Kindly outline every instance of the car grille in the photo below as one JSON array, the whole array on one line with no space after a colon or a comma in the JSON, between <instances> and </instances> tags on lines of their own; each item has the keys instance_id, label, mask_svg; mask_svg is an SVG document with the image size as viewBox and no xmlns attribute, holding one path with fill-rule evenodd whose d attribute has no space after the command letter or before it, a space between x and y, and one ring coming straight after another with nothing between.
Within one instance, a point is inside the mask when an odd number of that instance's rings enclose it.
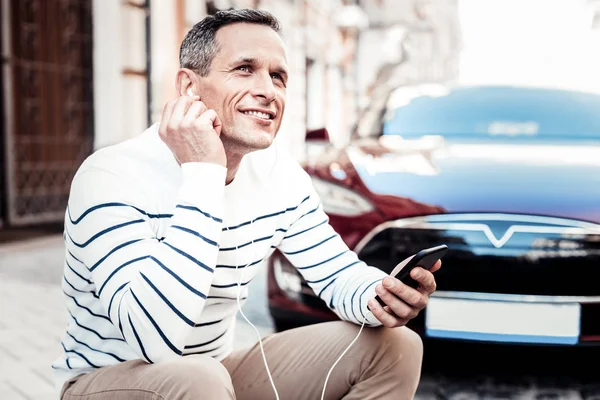
<instances>
[{"instance_id":1,"label":"car grille","mask_svg":"<svg viewBox=\"0 0 600 400\"><path fill-rule=\"evenodd\" d=\"M363 261L389 272L403 259L425 248L445 244L450 248L443 260L443 268L435 274L439 290L530 295L575 296L600 296L600 226L574 221L551 218L508 215L495 215L443 215L390 222L382 225L369 234L355 249Z\"/></svg>"}]
</instances>

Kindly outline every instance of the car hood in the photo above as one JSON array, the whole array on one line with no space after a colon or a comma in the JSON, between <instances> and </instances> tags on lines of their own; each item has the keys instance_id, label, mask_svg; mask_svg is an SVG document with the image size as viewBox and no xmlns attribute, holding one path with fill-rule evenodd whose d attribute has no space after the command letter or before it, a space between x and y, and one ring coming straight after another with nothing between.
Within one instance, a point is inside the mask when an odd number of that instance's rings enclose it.
<instances>
[{"instance_id":1,"label":"car hood","mask_svg":"<svg viewBox=\"0 0 600 400\"><path fill-rule=\"evenodd\" d=\"M408 142L399 143L396 150L374 151L368 147L352 146L347 147L347 156L363 184L374 197L389 196L400 197L421 204L428 204L447 213L469 213L473 212L530 214L560 217L600 223L600 142L593 145L498 143L445 142L427 146L418 141L409 145Z\"/></svg>"}]
</instances>

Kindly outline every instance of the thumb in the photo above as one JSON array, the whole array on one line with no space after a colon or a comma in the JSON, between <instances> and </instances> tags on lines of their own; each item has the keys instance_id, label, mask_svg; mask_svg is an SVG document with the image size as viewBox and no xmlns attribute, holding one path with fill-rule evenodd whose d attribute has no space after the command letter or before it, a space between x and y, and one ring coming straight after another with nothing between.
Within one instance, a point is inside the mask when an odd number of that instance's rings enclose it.
<instances>
[{"instance_id":1,"label":"thumb","mask_svg":"<svg viewBox=\"0 0 600 400\"><path fill-rule=\"evenodd\" d=\"M222 123L220 120L220 119L216 113L215 111L215 117L213 120L213 128L217 134L218 135L220 136L222 128Z\"/></svg>"},{"instance_id":2,"label":"thumb","mask_svg":"<svg viewBox=\"0 0 600 400\"><path fill-rule=\"evenodd\" d=\"M216 112L212 109L208 109L198 118L202 120L202 122L207 124L208 125L210 124L217 134L218 135L220 135L221 129L221 122Z\"/></svg>"}]
</instances>

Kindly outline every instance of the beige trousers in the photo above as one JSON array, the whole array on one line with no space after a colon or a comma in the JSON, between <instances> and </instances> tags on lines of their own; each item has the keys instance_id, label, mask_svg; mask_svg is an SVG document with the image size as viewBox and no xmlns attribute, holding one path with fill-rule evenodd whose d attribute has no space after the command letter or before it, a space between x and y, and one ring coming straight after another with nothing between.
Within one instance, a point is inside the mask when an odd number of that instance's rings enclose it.
<instances>
[{"instance_id":1,"label":"beige trousers","mask_svg":"<svg viewBox=\"0 0 600 400\"><path fill-rule=\"evenodd\" d=\"M264 400L276 398L264 366L259 343L248 349L235 351L221 363L207 356L187 356L174 361L155 364L148 364L140 360L128 361L77 377L65 383L61 396L62 400L145 399L206 399L210 400L231 399L245 400L249 399ZM360 337L333 370L328 382L325 398L351 400L388 399L401 400L414 398L420 377L422 357L422 343L418 335L407 328L370 328L364 327ZM355 337L360 327L350 323L338 321L307 326L271 335L263 340L264 348L270 370L281 400L320 400L327 373L334 363Z\"/></svg>"}]
</instances>

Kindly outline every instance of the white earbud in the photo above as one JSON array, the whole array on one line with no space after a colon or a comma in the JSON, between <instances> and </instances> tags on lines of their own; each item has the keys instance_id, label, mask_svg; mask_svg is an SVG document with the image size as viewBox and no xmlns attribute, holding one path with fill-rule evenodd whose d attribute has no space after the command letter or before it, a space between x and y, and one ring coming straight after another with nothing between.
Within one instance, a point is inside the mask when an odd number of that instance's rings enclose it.
<instances>
[{"instance_id":1,"label":"white earbud","mask_svg":"<svg viewBox=\"0 0 600 400\"><path fill-rule=\"evenodd\" d=\"M193 88L188 88L187 95L191 97L195 96L194 95L192 89Z\"/></svg>"}]
</instances>

